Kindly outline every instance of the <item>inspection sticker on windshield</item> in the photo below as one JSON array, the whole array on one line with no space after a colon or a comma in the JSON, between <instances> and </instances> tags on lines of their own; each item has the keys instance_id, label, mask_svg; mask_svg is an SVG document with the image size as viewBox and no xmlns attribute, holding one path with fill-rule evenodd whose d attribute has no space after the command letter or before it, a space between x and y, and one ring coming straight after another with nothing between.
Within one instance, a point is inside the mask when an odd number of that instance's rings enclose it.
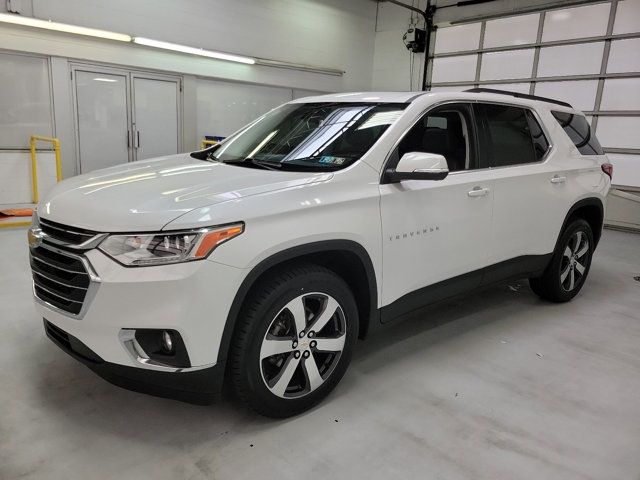
<instances>
[{"instance_id":1,"label":"inspection sticker on windshield","mask_svg":"<svg viewBox=\"0 0 640 480\"><path fill-rule=\"evenodd\" d=\"M345 161L349 160L347 158L343 157L325 156L321 156L318 163L327 164L342 165Z\"/></svg>"}]
</instances>

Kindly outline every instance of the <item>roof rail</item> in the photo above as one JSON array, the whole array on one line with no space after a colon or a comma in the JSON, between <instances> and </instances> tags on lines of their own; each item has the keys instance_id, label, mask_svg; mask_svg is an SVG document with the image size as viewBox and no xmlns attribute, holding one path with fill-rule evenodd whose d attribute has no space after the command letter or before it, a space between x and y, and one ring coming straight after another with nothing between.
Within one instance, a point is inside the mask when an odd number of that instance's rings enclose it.
<instances>
[{"instance_id":1,"label":"roof rail","mask_svg":"<svg viewBox=\"0 0 640 480\"><path fill-rule=\"evenodd\" d=\"M521 98L540 101L551 103L571 108L574 108L571 104L562 101L539 96L526 94L496 89L486 88L473 88L464 91L466 92L475 93L489 93L505 95L509 95L517 98Z\"/></svg>"}]
</instances>

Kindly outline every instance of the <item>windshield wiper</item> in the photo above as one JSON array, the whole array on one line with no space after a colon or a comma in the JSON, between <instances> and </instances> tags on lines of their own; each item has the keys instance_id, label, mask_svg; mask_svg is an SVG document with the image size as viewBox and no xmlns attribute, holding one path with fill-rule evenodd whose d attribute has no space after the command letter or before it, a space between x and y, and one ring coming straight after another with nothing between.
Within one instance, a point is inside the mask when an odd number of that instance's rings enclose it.
<instances>
[{"instance_id":1,"label":"windshield wiper","mask_svg":"<svg viewBox=\"0 0 640 480\"><path fill-rule=\"evenodd\" d=\"M250 165L269 170L278 170L281 168L281 164L272 162L258 160L250 157L248 157L242 160L234 160L230 161L230 159L222 162L228 164L244 165L248 164Z\"/></svg>"}]
</instances>

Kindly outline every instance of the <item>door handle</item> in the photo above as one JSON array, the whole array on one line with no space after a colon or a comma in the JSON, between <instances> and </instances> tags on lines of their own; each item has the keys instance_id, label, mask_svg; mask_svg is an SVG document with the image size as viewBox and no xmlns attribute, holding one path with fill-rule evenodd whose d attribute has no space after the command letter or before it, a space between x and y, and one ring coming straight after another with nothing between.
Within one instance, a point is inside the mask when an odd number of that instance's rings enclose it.
<instances>
[{"instance_id":1,"label":"door handle","mask_svg":"<svg viewBox=\"0 0 640 480\"><path fill-rule=\"evenodd\" d=\"M550 179L550 182L554 184L561 184L566 182L566 176L562 176L556 175Z\"/></svg>"},{"instance_id":2,"label":"door handle","mask_svg":"<svg viewBox=\"0 0 640 480\"><path fill-rule=\"evenodd\" d=\"M140 133L137 129L135 132L135 148L140 148Z\"/></svg>"},{"instance_id":3,"label":"door handle","mask_svg":"<svg viewBox=\"0 0 640 480\"><path fill-rule=\"evenodd\" d=\"M131 131L129 130L127 130L127 147L130 148L132 147L131 140Z\"/></svg>"},{"instance_id":4,"label":"door handle","mask_svg":"<svg viewBox=\"0 0 640 480\"><path fill-rule=\"evenodd\" d=\"M486 196L490 192L490 188L484 188L477 186L472 189L472 190L468 192L468 196L471 197L477 197Z\"/></svg>"}]
</instances>

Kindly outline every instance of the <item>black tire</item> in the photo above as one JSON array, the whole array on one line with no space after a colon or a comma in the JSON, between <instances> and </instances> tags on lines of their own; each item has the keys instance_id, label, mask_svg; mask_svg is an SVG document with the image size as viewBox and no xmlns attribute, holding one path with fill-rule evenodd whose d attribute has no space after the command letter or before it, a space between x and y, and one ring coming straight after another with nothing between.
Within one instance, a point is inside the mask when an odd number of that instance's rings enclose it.
<instances>
[{"instance_id":1,"label":"black tire","mask_svg":"<svg viewBox=\"0 0 640 480\"><path fill-rule=\"evenodd\" d=\"M590 226L585 220L579 218L571 221L562 233L552 258L542 276L528 279L531 289L540 297L546 300L559 303L568 302L576 296L583 286L589 271L595 244L592 230ZM583 242L576 245L576 241L587 242L585 252L578 257L584 246ZM579 269L584 269L581 273Z\"/></svg>"},{"instance_id":2,"label":"black tire","mask_svg":"<svg viewBox=\"0 0 640 480\"><path fill-rule=\"evenodd\" d=\"M280 418L292 416L309 409L325 398L338 383L347 370L358 334L358 310L352 293L345 281L329 269L313 264L299 264L277 271L259 282L246 299L239 317L230 354L230 376L231 384L238 398L254 411L265 416ZM341 353L329 353L312 349L313 340L309 337L314 321L323 318L322 313L328 309L329 299L334 300L339 306L325 327L321 329L316 337L320 343L326 335L327 329L341 329L334 334L344 343ZM293 352L280 353L261 359L263 343L275 339L293 342L294 336L300 344ZM267 385L267 370L280 371L274 377L273 382L283 384L277 379L282 379L289 363L298 362L292 378L300 380L297 384L292 380L286 382L286 391L280 396L275 392L278 388ZM300 318L287 309L287 305L295 305L299 298L305 311L304 320L309 328L304 338L300 337L295 319ZM324 382L311 388L311 365L312 360L317 372ZM319 308L316 315L308 305Z\"/></svg>"}]
</instances>

